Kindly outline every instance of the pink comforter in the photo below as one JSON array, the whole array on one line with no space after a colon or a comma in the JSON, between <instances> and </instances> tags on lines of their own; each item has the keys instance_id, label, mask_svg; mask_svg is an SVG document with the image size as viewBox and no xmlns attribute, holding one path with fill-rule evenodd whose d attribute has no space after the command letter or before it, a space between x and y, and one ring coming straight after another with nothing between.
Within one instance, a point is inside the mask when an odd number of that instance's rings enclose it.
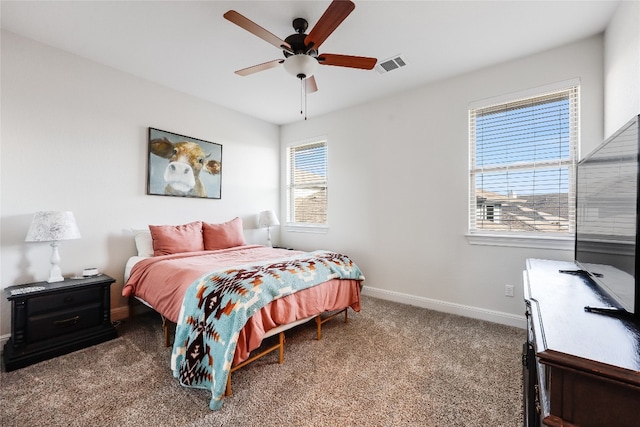
<instances>
[{"instance_id":1,"label":"pink comforter","mask_svg":"<svg viewBox=\"0 0 640 427\"><path fill-rule=\"evenodd\" d=\"M146 301L158 312L173 322L177 322L186 289L199 277L207 273L229 267L288 257L301 252L250 245L221 250L196 252L159 256L142 260L133 267L129 278L122 291L123 296L136 296ZM306 289L273 301L251 317L240 334L234 358L234 365L246 360L252 350L259 347L265 333L275 327L324 312L350 307L356 311L360 311L360 282L356 280L334 280Z\"/></svg>"}]
</instances>

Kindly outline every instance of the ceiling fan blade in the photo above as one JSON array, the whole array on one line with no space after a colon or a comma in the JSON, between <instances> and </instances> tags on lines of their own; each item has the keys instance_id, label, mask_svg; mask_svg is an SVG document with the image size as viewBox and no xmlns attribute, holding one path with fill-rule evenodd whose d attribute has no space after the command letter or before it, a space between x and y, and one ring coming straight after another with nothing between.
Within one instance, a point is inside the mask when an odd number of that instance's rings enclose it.
<instances>
[{"instance_id":1,"label":"ceiling fan blade","mask_svg":"<svg viewBox=\"0 0 640 427\"><path fill-rule=\"evenodd\" d=\"M377 59L375 58L357 56L333 54L322 54L318 56L318 62L322 65L329 65L347 67L370 70L375 66Z\"/></svg>"},{"instance_id":2,"label":"ceiling fan blade","mask_svg":"<svg viewBox=\"0 0 640 427\"><path fill-rule=\"evenodd\" d=\"M319 47L329 36L355 8L355 4L348 0L334 0L329 6L319 20L305 39L305 45L314 49L318 50Z\"/></svg>"},{"instance_id":3,"label":"ceiling fan blade","mask_svg":"<svg viewBox=\"0 0 640 427\"><path fill-rule=\"evenodd\" d=\"M318 89L315 78L312 74L312 76L306 79L306 92L309 93L313 93L318 91Z\"/></svg>"},{"instance_id":4,"label":"ceiling fan blade","mask_svg":"<svg viewBox=\"0 0 640 427\"><path fill-rule=\"evenodd\" d=\"M224 14L224 18L246 30L276 47L280 49L291 51L291 47L288 43L255 23L234 10L230 10Z\"/></svg>"},{"instance_id":5,"label":"ceiling fan blade","mask_svg":"<svg viewBox=\"0 0 640 427\"><path fill-rule=\"evenodd\" d=\"M246 76L258 72L273 68L279 65L284 62L284 59L278 59L274 60L235 71L235 73L241 76Z\"/></svg>"}]
</instances>

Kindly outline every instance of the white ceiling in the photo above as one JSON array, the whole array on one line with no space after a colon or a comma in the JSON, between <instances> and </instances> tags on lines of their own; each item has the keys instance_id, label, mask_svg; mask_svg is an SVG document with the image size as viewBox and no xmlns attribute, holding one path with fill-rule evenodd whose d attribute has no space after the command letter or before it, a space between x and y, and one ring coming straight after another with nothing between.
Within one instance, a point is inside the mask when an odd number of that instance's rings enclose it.
<instances>
[{"instance_id":1,"label":"white ceiling","mask_svg":"<svg viewBox=\"0 0 640 427\"><path fill-rule=\"evenodd\" d=\"M283 57L281 51L223 18L224 12L233 9L283 39L294 32L291 23L294 18L303 17L309 21L309 32L331 1L3 1L0 10L2 28L174 89L276 124L283 124L303 120L300 114L301 94L299 81L279 67L244 77L234 74L235 70ZM308 96L308 113L311 117L383 97L421 85L548 49L602 32L613 14L618 1L385 1L355 0L355 9L321 47L320 52L374 57L383 60L401 53L406 59L408 66L386 74L370 71L322 65L315 74L319 91Z\"/></svg>"}]
</instances>

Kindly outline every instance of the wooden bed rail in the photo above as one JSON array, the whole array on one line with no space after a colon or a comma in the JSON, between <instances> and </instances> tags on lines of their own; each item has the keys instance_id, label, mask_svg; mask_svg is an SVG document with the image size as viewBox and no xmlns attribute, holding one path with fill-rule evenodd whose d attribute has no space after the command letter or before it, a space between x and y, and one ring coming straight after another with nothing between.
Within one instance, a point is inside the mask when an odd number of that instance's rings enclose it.
<instances>
[{"instance_id":1,"label":"wooden bed rail","mask_svg":"<svg viewBox=\"0 0 640 427\"><path fill-rule=\"evenodd\" d=\"M282 364L284 360L284 347L285 339L284 332L293 327L311 320L312 318L302 319L287 325L282 325L274 329L279 329L278 335L279 337L279 343L254 356L231 368L228 375L225 396L229 396L232 394L231 385L231 376L233 372L262 357L276 350L279 350L279 364ZM317 327L317 339L321 341L322 335L322 324L330 320L343 312L345 313L345 323L348 323L348 307L323 318L319 315L315 316L315 319ZM268 333L265 337L273 335Z\"/></svg>"},{"instance_id":2,"label":"wooden bed rail","mask_svg":"<svg viewBox=\"0 0 640 427\"><path fill-rule=\"evenodd\" d=\"M320 340L322 339L322 325L328 321L339 315L344 312L344 323L348 323L348 307L347 307L328 316L324 318L320 315L315 316L315 319L317 327L317 339ZM165 346L168 347L172 345L171 340L171 333L170 329L175 326L175 324L163 316L161 315L163 331L164 335L165 342ZM292 323L292 327L295 326L303 322L298 321ZM271 335L265 335L265 338L269 336Z\"/></svg>"},{"instance_id":3,"label":"wooden bed rail","mask_svg":"<svg viewBox=\"0 0 640 427\"><path fill-rule=\"evenodd\" d=\"M226 387L225 396L229 396L232 394L231 385L231 374L237 370L262 357L276 350L279 350L279 364L282 364L284 360L284 346L285 340L284 331L280 331L278 335L279 339L277 344L254 356L231 368L228 375Z\"/></svg>"},{"instance_id":4,"label":"wooden bed rail","mask_svg":"<svg viewBox=\"0 0 640 427\"><path fill-rule=\"evenodd\" d=\"M175 323L169 320L162 315L161 316L165 342L165 347L167 347L171 346L171 343L170 330L172 326L175 327L176 325Z\"/></svg>"},{"instance_id":5,"label":"wooden bed rail","mask_svg":"<svg viewBox=\"0 0 640 427\"><path fill-rule=\"evenodd\" d=\"M344 323L348 323L348 307L347 307L323 318L322 315L318 315L297 321L287 325L282 325L267 333L264 338L278 334L278 343L256 355L251 357L230 369L226 385L225 396L229 396L232 394L231 383L231 376L233 372L251 363L276 350L279 350L279 364L282 364L284 360L284 351L285 337L284 332L288 329L310 320L314 318L317 326L317 340L322 340L322 325L328 321L343 313L344 313ZM176 326L173 322L161 315L164 338L166 347L172 346L171 339L171 328Z\"/></svg>"},{"instance_id":6,"label":"wooden bed rail","mask_svg":"<svg viewBox=\"0 0 640 427\"><path fill-rule=\"evenodd\" d=\"M321 315L316 316L315 321L316 319L317 329L317 339L320 340L322 339L322 324L332 319L337 316L343 312L344 312L344 323L348 323L348 307L332 314L325 318L322 318Z\"/></svg>"}]
</instances>

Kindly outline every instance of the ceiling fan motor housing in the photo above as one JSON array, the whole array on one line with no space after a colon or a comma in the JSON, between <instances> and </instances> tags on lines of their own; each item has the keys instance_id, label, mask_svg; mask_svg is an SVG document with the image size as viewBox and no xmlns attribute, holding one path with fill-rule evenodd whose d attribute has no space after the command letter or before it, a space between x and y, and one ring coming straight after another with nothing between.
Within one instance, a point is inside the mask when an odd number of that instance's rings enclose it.
<instances>
[{"instance_id":1,"label":"ceiling fan motor housing","mask_svg":"<svg viewBox=\"0 0 640 427\"><path fill-rule=\"evenodd\" d=\"M289 35L285 40L291 47L292 53L286 50L282 50L286 58L290 56L300 54L306 54L316 58L318 54L316 50L305 44L305 40L308 35L304 33L308 27L307 21L303 18L297 18L293 20L293 27L296 31L296 34Z\"/></svg>"}]
</instances>

